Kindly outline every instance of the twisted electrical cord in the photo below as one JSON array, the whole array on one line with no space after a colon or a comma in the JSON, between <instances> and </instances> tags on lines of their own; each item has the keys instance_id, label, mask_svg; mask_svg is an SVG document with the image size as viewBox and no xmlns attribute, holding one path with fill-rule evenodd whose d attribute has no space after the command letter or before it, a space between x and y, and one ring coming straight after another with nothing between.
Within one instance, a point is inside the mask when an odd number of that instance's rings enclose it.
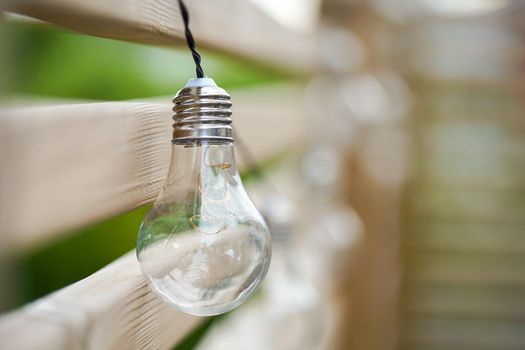
<instances>
[{"instance_id":1,"label":"twisted electrical cord","mask_svg":"<svg viewBox=\"0 0 525 350\"><path fill-rule=\"evenodd\" d=\"M193 59L195 63L196 67L196 74L197 78L203 78L205 77L203 69L201 65L201 57L196 48L196 44L190 29L189 28L189 14L185 4L184 4L183 0L178 0L179 5L184 24L185 30L185 35L188 46L192 53Z\"/></svg>"},{"instance_id":2,"label":"twisted electrical cord","mask_svg":"<svg viewBox=\"0 0 525 350\"><path fill-rule=\"evenodd\" d=\"M196 43L189 27L189 13L183 1L184 0L178 0L179 5L185 28L185 35L188 46L191 51L196 67L196 72L197 78L204 78L204 72L201 63L201 57L196 48ZM260 178L265 178L265 174L262 169L259 163L253 155L245 143L236 135L237 142L236 145L239 152L248 164L248 170ZM275 188L267 178L266 180Z\"/></svg>"}]
</instances>

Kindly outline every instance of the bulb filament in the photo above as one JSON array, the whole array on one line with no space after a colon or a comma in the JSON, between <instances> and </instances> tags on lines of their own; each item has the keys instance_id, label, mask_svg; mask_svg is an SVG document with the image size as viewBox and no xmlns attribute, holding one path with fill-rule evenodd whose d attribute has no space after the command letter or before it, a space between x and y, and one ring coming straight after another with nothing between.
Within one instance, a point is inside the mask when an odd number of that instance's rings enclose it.
<instances>
[{"instance_id":1,"label":"bulb filament","mask_svg":"<svg viewBox=\"0 0 525 350\"><path fill-rule=\"evenodd\" d=\"M228 208L226 213L222 214L211 208L218 205L227 209L228 196L226 175L224 171L232 167L232 163L226 162L222 162L210 164L205 160L209 157L207 149L204 157L204 164L216 174L221 176L223 183L219 185L209 185L204 183L203 178L207 178L202 174L208 170L206 169L199 174L197 180L196 190L204 200L201 205L201 213L205 211L208 215L197 214L190 217L187 221L195 231L210 234L217 234L229 227L225 220L232 217L231 212Z\"/></svg>"}]
</instances>

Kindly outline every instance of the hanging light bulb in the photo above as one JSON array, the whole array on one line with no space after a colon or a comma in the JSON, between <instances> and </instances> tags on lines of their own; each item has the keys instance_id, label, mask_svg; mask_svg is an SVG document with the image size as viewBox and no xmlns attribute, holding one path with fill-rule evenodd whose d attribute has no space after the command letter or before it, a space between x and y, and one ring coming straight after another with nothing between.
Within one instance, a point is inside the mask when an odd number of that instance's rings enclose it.
<instances>
[{"instance_id":1,"label":"hanging light bulb","mask_svg":"<svg viewBox=\"0 0 525 350\"><path fill-rule=\"evenodd\" d=\"M167 302L186 313L202 316L216 315L229 311L243 303L255 291L266 275L271 257L271 239L267 225L245 191L235 164L229 95L210 78L197 78L192 80L173 98L174 124L172 159L167 178L158 197L141 225L137 243L137 254L143 273L148 277L153 290Z\"/></svg>"}]
</instances>

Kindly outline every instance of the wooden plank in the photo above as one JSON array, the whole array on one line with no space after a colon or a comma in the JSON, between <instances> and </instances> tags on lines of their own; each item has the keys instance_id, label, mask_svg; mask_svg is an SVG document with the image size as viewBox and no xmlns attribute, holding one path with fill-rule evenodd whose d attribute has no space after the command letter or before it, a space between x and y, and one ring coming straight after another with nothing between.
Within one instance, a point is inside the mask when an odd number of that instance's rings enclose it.
<instances>
[{"instance_id":1,"label":"wooden plank","mask_svg":"<svg viewBox=\"0 0 525 350\"><path fill-rule=\"evenodd\" d=\"M475 285L481 288L489 286L511 287L520 288L525 286L525 260L519 255L501 256L497 255L440 253L423 253L410 256L407 281L410 283L426 283L454 285L460 286L463 285Z\"/></svg>"},{"instance_id":2,"label":"wooden plank","mask_svg":"<svg viewBox=\"0 0 525 350\"><path fill-rule=\"evenodd\" d=\"M10 250L37 243L46 235L74 228L139 206L151 200L157 191L165 173L169 157L170 121L170 104L118 103L57 105L2 110L0 120L3 170L0 185L2 195L0 205L2 218L0 226L2 245Z\"/></svg>"},{"instance_id":3,"label":"wooden plank","mask_svg":"<svg viewBox=\"0 0 525 350\"><path fill-rule=\"evenodd\" d=\"M250 1L240 0L199 0L186 2L191 16L191 29L199 45L225 51L263 63L277 66L291 71L300 72L312 71L315 61L315 42L310 35L295 33L281 26ZM182 45L184 34L181 17L179 11L177 1L168 0L8 0L2 3L5 10L33 17L66 28L83 33L103 37L152 44Z\"/></svg>"},{"instance_id":4,"label":"wooden plank","mask_svg":"<svg viewBox=\"0 0 525 350\"><path fill-rule=\"evenodd\" d=\"M416 284L411 287L409 296L407 299L407 311L413 316L440 317L480 319L495 319L511 321L525 321L525 303L522 302L523 298L523 289L515 288L506 288L499 286L480 288L478 286L444 285L434 284L422 285Z\"/></svg>"},{"instance_id":5,"label":"wooden plank","mask_svg":"<svg viewBox=\"0 0 525 350\"><path fill-rule=\"evenodd\" d=\"M161 301L148 287L145 277L141 275L139 266L133 251L93 275L70 286L56 292L21 309L0 318L0 348L5 349L159 349L169 349L199 324L202 318L191 316L177 311Z\"/></svg>"},{"instance_id":6,"label":"wooden plank","mask_svg":"<svg viewBox=\"0 0 525 350\"><path fill-rule=\"evenodd\" d=\"M152 201L156 196L166 174L171 150L171 103L112 102L108 103L74 104L0 109L0 157L2 164L0 187L0 251L3 256L48 240L63 232L127 211ZM300 100L303 89L297 86L270 86L232 94L235 128L256 158L263 159L279 153L302 141Z\"/></svg>"},{"instance_id":7,"label":"wooden plank","mask_svg":"<svg viewBox=\"0 0 525 350\"><path fill-rule=\"evenodd\" d=\"M490 320L475 320L469 319L465 320L450 318L415 318L410 322L407 334L406 343L411 345L404 348L412 349L413 345L425 349L435 346L442 349L454 349L458 348L479 349L523 349L525 346L525 333L522 331L525 324L521 322Z\"/></svg>"},{"instance_id":8,"label":"wooden plank","mask_svg":"<svg viewBox=\"0 0 525 350\"><path fill-rule=\"evenodd\" d=\"M408 245L412 253L438 252L444 253L446 252L460 254L471 253L507 255L521 255L525 254L525 239L523 223L500 223L490 224L486 222L472 222L468 221L459 223L454 221L450 222L438 220L431 221L421 220L417 221L413 220L410 226L411 233L408 239Z\"/></svg>"},{"instance_id":9,"label":"wooden plank","mask_svg":"<svg viewBox=\"0 0 525 350\"><path fill-rule=\"evenodd\" d=\"M475 221L487 223L516 224L525 222L525 202L522 189L509 189L492 191L481 188L466 188L442 186L412 186L413 194L410 201L410 214L425 220L435 220L465 222Z\"/></svg>"}]
</instances>

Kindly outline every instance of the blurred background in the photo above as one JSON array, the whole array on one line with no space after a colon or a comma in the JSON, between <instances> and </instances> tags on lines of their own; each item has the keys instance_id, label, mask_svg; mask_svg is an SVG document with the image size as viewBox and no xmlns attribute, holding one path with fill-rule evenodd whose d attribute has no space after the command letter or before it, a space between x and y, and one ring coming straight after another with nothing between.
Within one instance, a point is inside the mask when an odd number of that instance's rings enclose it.
<instances>
[{"instance_id":1,"label":"blurred background","mask_svg":"<svg viewBox=\"0 0 525 350\"><path fill-rule=\"evenodd\" d=\"M270 272L261 290L245 305L225 315L208 319L175 348L180 349L313 349L402 350L525 349L525 44L525 4L518 0L342 0L276 1L253 0L268 16L293 31L314 34L316 70L310 75L293 73L208 50L202 50L205 72L235 97L251 89L292 84L300 86L302 95L289 102L302 110L304 142L268 160L254 159L250 151L250 139L243 139L236 152L246 163L243 174L249 193L271 227L274 251ZM187 48L169 49L86 36L60 29L25 17L4 13L0 30L1 102L5 105L39 103L44 101L131 100L173 95L191 77L194 67ZM9 311L88 276L135 247L137 229L148 208L144 207L60 236L54 240L0 260L0 311Z\"/></svg>"}]
</instances>

